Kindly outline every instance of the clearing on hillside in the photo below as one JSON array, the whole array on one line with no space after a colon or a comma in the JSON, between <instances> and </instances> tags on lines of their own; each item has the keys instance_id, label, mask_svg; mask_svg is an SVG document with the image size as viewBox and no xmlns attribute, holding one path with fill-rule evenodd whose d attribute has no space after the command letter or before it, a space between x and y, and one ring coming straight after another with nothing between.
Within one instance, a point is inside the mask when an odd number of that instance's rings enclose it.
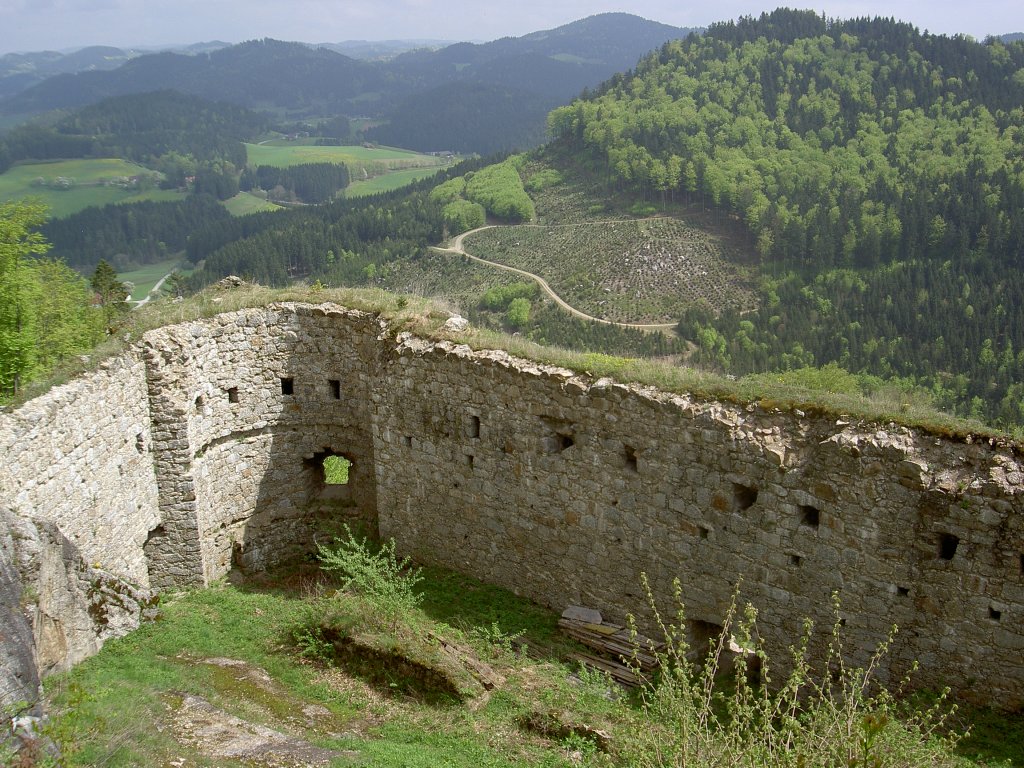
<instances>
[{"instance_id":1,"label":"clearing on hillside","mask_svg":"<svg viewBox=\"0 0 1024 768\"><path fill-rule=\"evenodd\" d=\"M598 318L623 323L666 323L678 320L686 306L702 300L717 308L732 307L743 309L754 305L755 299L747 277L726 254L720 241L678 219L655 218L554 225L520 225L487 229L468 236L462 245L472 255L540 275L569 305Z\"/></svg>"}]
</instances>

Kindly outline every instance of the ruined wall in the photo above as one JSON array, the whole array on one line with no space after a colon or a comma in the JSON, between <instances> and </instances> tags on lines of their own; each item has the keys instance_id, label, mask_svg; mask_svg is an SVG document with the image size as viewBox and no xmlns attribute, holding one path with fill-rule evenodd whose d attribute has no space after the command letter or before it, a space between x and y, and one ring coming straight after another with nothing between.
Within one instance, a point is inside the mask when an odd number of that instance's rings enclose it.
<instances>
[{"instance_id":1,"label":"ruined wall","mask_svg":"<svg viewBox=\"0 0 1024 768\"><path fill-rule=\"evenodd\" d=\"M107 362L99 370L59 387L0 418L0 499L18 514L55 524L68 539L94 563L144 587L150 583L142 547L148 533L158 522L157 484L154 471L145 366L136 354L129 354Z\"/></svg>"},{"instance_id":2,"label":"ruined wall","mask_svg":"<svg viewBox=\"0 0 1024 768\"><path fill-rule=\"evenodd\" d=\"M818 649L834 623L830 596L839 591L847 646L861 664L895 623L901 631L890 660L893 674L902 674L916 658L922 665L917 684L952 687L1014 708L1024 703L1024 668L1017 662L1024 647L1024 477L1014 455L987 446L957 443L899 428L862 427L835 420L729 406L586 378L488 352L406 338L386 365L387 386L376 391L375 430L381 531L418 559L449 565L557 608L573 603L595 606L614 618L646 613L639 574L646 572L663 609L671 608L672 578L680 577L689 618L711 628L722 622L736 585L759 612L759 630L776 660L798 639L805 616L819 626Z\"/></svg>"},{"instance_id":3,"label":"ruined wall","mask_svg":"<svg viewBox=\"0 0 1024 768\"><path fill-rule=\"evenodd\" d=\"M678 575L690 618L709 629L721 623L738 579L743 597L758 607L761 634L777 654L797 638L804 617L830 628L832 592L841 593L845 639L861 662L895 622L902 628L892 659L894 675L918 659L921 685L947 684L1009 707L1024 705L1024 669L1016 662L1024 645L1024 473L1009 448L957 442L907 429L733 406L582 377L490 352L390 335L372 315L335 307L280 304L153 331L131 352L99 373L0 418L1 498L23 515L49 514L86 557L118 564L119 575L161 587L205 584L236 566L257 571L309 550L315 537L345 520L364 519L420 560L448 565L560 609L568 603L590 604L614 618L644 611L639 573L646 572L663 606ZM325 487L320 463L330 453L354 461L348 485ZM101 525L117 526L121 536L99 535Z\"/></svg>"},{"instance_id":4,"label":"ruined wall","mask_svg":"<svg viewBox=\"0 0 1024 768\"><path fill-rule=\"evenodd\" d=\"M164 515L159 536L151 540L151 562L162 564L158 584L204 584L226 574L233 564L251 570L262 570L310 549L314 535L339 519L376 520L373 450L368 406L376 363L378 326L372 316L341 310L287 305L222 315L211 320L162 329L146 335L155 422L165 422L164 439L157 439L157 454L167 459L159 474ZM348 485L337 490L323 487L321 462L326 454L343 455L353 462Z\"/></svg>"}]
</instances>

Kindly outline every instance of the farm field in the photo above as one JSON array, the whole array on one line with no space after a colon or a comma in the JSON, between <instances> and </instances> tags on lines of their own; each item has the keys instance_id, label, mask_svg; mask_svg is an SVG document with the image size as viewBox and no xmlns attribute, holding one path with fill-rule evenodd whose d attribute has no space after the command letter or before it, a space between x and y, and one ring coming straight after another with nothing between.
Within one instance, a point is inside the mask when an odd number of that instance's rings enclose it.
<instances>
[{"instance_id":1,"label":"farm field","mask_svg":"<svg viewBox=\"0 0 1024 768\"><path fill-rule=\"evenodd\" d=\"M311 146L288 142L273 141L263 144L246 144L248 165L255 166L287 167L309 163L344 163L349 164L355 176L361 164L381 164L382 168L392 169L439 166L445 164L443 159L406 150L385 147L372 149L360 146Z\"/></svg>"},{"instance_id":2,"label":"farm field","mask_svg":"<svg viewBox=\"0 0 1024 768\"><path fill-rule=\"evenodd\" d=\"M176 257L164 261L146 265L138 269L118 274L118 280L122 282L131 282L133 285L130 298L134 301L141 301L165 275L175 270L186 276L191 273L192 269L184 259Z\"/></svg>"},{"instance_id":3,"label":"farm field","mask_svg":"<svg viewBox=\"0 0 1024 768\"><path fill-rule=\"evenodd\" d=\"M686 306L703 299L716 308L730 306L747 308L756 302L747 277L730 259L719 240L677 219L659 218L555 225L521 225L490 228L470 235L464 241L464 249L474 256L534 273L544 278L558 295L575 308L599 318L621 323L667 323L678 319Z\"/></svg>"},{"instance_id":4,"label":"farm field","mask_svg":"<svg viewBox=\"0 0 1024 768\"><path fill-rule=\"evenodd\" d=\"M394 190L431 176L439 169L435 167L415 168L393 171L365 180L359 180L351 182L348 188L343 192L344 196L349 198L366 196Z\"/></svg>"},{"instance_id":5,"label":"farm field","mask_svg":"<svg viewBox=\"0 0 1024 768\"><path fill-rule=\"evenodd\" d=\"M153 173L144 167L119 159L81 159L16 165L0 176L0 201L32 197L42 200L50 209L52 215L59 218L70 215L90 206L149 200L179 200L184 196L177 191L152 189L142 191L116 186L107 186L103 182L121 177ZM33 183L40 177L51 183L59 177L73 180L74 185L66 190Z\"/></svg>"},{"instance_id":6,"label":"farm field","mask_svg":"<svg viewBox=\"0 0 1024 768\"><path fill-rule=\"evenodd\" d=\"M224 207L234 216L242 216L258 212L280 210L280 206L256 196L248 192L240 192L239 194L223 202Z\"/></svg>"}]
</instances>

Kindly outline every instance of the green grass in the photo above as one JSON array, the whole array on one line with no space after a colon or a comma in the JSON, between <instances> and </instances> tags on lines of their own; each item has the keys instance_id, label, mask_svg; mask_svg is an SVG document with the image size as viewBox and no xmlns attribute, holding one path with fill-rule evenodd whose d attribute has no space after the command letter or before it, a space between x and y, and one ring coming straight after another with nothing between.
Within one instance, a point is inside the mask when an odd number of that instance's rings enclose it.
<instances>
[{"instance_id":1,"label":"green grass","mask_svg":"<svg viewBox=\"0 0 1024 768\"><path fill-rule=\"evenodd\" d=\"M246 144L248 164L254 166L288 167L294 165L310 163L344 163L352 165L354 172L361 163L382 162L386 167L399 168L414 166L436 166L444 163L441 159L407 150L383 147L372 149L360 146L309 146L286 141L283 146L278 142L263 144Z\"/></svg>"},{"instance_id":2,"label":"green grass","mask_svg":"<svg viewBox=\"0 0 1024 768\"><path fill-rule=\"evenodd\" d=\"M248 192L240 192L240 193L222 203L227 210L234 216L242 216L258 212L280 210L282 207L275 204Z\"/></svg>"},{"instance_id":3,"label":"green grass","mask_svg":"<svg viewBox=\"0 0 1024 768\"><path fill-rule=\"evenodd\" d=\"M192 270L182 258L176 257L163 261L143 266L138 269L118 274L118 279L122 282L131 282L134 286L130 297L136 301L142 300L164 276L176 269L186 277Z\"/></svg>"},{"instance_id":4,"label":"green grass","mask_svg":"<svg viewBox=\"0 0 1024 768\"><path fill-rule=\"evenodd\" d=\"M344 196L349 198L366 196L395 190L431 176L437 172L438 168L434 167L391 171L370 179L353 181L344 192Z\"/></svg>"},{"instance_id":5,"label":"green grass","mask_svg":"<svg viewBox=\"0 0 1024 768\"><path fill-rule=\"evenodd\" d=\"M149 200L182 200L182 194L176 191L153 189L141 192L114 186L100 186L100 182L125 176L131 176L151 172L141 166L119 159L79 159L40 163L31 163L16 165L0 176L0 201L12 200L27 197L36 197L46 203L54 217L64 217L90 206ZM46 186L37 186L32 183L39 177L51 181L59 177L73 178L76 186L66 190L53 189ZM97 186L83 186L88 184L97 184Z\"/></svg>"},{"instance_id":6,"label":"green grass","mask_svg":"<svg viewBox=\"0 0 1024 768\"><path fill-rule=\"evenodd\" d=\"M100 654L76 667L71 673L48 679L47 688L56 717L53 729L61 737L68 765L165 765L183 753L170 720L184 693L199 695L230 714L305 738L325 748L359 750L362 764L385 766L434 766L511 768L517 765L569 766L560 744L520 731L515 719L533 705L530 686L519 684L518 675L534 684L542 681L552 702L571 699L568 669L550 661L525 671L519 658L467 639L496 657L488 660L511 680L504 690L475 708L394 695L364 676L303 659L288 639L289 629L309 613L311 603L300 596L314 582L311 576L295 575L290 588L267 593L223 585L173 598L163 605L161 619L124 638L108 643ZM555 625L555 616L505 592L498 601L509 625L522 630L542 614L549 629ZM478 601L480 584L447 573L442 591L430 599L434 603L445 602L445 614L458 617L461 594ZM203 661L226 656L266 670L271 681L256 684L236 668L219 667ZM241 765L231 760L212 760L189 750L189 765ZM315 725L301 710L311 704L324 708ZM466 637L453 628L454 637Z\"/></svg>"},{"instance_id":7,"label":"green grass","mask_svg":"<svg viewBox=\"0 0 1024 768\"><path fill-rule=\"evenodd\" d=\"M419 587L423 605L401 619L425 638L427 630L467 649L506 680L488 696L463 705L450 698L411 693L390 667L368 668L372 661L334 666L318 656L303 658L291 632L327 616L345 617L350 601L331 598L330 586L308 566L303 570L284 572L264 591L223 584L164 600L160 619L121 639L108 642L101 652L65 674L50 677L45 684L52 720L48 728L61 744L67 766L167 765L186 753L192 766L242 766L234 760L212 758L179 741L172 719L185 694L197 695L231 715L303 738L323 748L358 750L358 764L380 766L449 766L457 768L565 767L575 764L569 753L587 744L538 732L527 723L546 720L600 729L609 734L612 755L588 754L585 764L606 767L621 763L645 730L653 727L630 701L608 701L609 684L591 676L572 678L576 666L565 661L576 646L558 631L556 615L511 593L444 569L427 568ZM1008 766L1023 761L1022 716L961 709L955 728L977 726L983 735L961 743L959 766ZM521 634L533 649L529 658L509 651L509 638ZM212 658L244 661L245 667L212 664ZM307 714L310 704L318 708L316 717ZM331 765L351 764L340 758Z\"/></svg>"}]
</instances>

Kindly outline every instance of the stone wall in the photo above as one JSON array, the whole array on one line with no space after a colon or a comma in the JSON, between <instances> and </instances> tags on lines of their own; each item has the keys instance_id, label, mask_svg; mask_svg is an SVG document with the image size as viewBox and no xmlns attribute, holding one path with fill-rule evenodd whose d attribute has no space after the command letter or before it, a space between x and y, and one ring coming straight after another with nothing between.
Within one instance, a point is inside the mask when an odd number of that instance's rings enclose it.
<instances>
[{"instance_id":1,"label":"stone wall","mask_svg":"<svg viewBox=\"0 0 1024 768\"><path fill-rule=\"evenodd\" d=\"M18 514L55 524L70 542L89 557L90 561L144 587L150 583L142 546L158 519L157 483L153 463L149 402L146 393L146 369L138 355L130 353L104 364L99 370L59 387L0 418L0 499Z\"/></svg>"},{"instance_id":2,"label":"stone wall","mask_svg":"<svg viewBox=\"0 0 1024 768\"><path fill-rule=\"evenodd\" d=\"M906 429L729 405L591 379L491 352L394 335L374 316L333 306L280 304L153 331L127 355L93 375L0 418L0 499L20 514L53 520L88 560L95 557L124 579L161 588L206 584L235 567L258 571L301 554L343 521L363 520L420 560L447 565L560 609L568 603L585 603L615 618L645 611L639 575L646 572L663 607L678 576L693 626L706 632L721 624L735 587L758 608L761 635L778 655L797 638L805 616L824 630L832 626L831 595L838 591L850 657L862 662L895 623L901 627L890 670L898 675L917 658L919 684L952 687L1011 708L1024 705L1024 543L1021 466L1009 447L955 441ZM346 486L325 486L321 461L332 454L354 462Z\"/></svg>"}]
</instances>

